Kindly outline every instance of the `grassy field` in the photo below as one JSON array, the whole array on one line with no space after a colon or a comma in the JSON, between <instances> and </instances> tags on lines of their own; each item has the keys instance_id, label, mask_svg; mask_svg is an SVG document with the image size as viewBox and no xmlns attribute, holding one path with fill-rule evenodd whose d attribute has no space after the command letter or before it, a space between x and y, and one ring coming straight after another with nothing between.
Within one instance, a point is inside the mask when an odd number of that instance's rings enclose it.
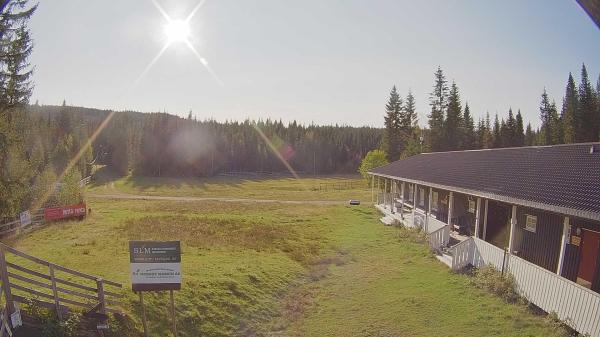
<instances>
[{"instance_id":1,"label":"grassy field","mask_svg":"<svg viewBox=\"0 0 600 337\"><path fill-rule=\"evenodd\" d=\"M191 201L117 200L89 198L93 213L85 221L54 224L9 242L17 248L48 260L126 284L127 310L139 324L138 299L129 289L127 241L133 239L182 240L184 286L176 295L178 325L182 336L546 336L561 335L543 317L530 314L524 306L509 304L472 286L467 276L452 273L429 253L418 235L410 231L381 225L374 209L370 206L314 205L267 203L225 203L213 201ZM154 336L168 336L167 294L147 295L150 326ZM270 183L287 186L288 180ZM286 199L292 196L281 194Z\"/></svg>"},{"instance_id":2,"label":"grassy field","mask_svg":"<svg viewBox=\"0 0 600 337\"><path fill-rule=\"evenodd\" d=\"M98 176L88 189L91 194L105 194L124 193L137 195L162 196L211 197L248 198L283 200L340 200L359 199L366 201L371 199L371 190L365 181L357 176L351 176L319 178L244 178L226 177L204 178L173 178L139 177L130 176L124 177L116 177L106 173Z\"/></svg>"}]
</instances>

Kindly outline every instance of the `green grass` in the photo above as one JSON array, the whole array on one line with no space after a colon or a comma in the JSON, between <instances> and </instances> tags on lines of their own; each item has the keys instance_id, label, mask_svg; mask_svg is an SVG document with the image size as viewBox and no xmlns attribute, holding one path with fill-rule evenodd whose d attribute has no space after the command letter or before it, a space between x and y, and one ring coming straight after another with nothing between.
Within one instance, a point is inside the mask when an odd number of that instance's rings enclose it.
<instances>
[{"instance_id":1,"label":"green grass","mask_svg":"<svg viewBox=\"0 0 600 337\"><path fill-rule=\"evenodd\" d=\"M97 175L95 182L88 187L89 193L100 194L125 193L138 195L161 196L212 197L245 198L285 200L341 200L358 199L366 201L371 199L371 190L365 181L357 176L306 178L297 179L293 178L270 178L258 179L226 177L204 178L178 178L136 177L132 176L122 177L115 177L105 173Z\"/></svg>"},{"instance_id":2,"label":"green grass","mask_svg":"<svg viewBox=\"0 0 600 337\"><path fill-rule=\"evenodd\" d=\"M88 202L94 211L85 221L50 225L10 242L19 249L59 264L124 283L127 302L125 308L139 325L139 309L137 297L130 291L128 239L182 240L183 288L176 293L177 315L180 336L494 336L551 336L558 333L541 317L532 315L522 306L507 303L471 285L467 276L452 273L432 256L415 233L381 225L372 206L314 205L266 203L227 203L212 201L187 201L115 200L91 198ZM146 298L152 335L169 335L168 294L148 294ZM285 193L288 180L268 183L282 186L281 197L287 200L296 192L293 185Z\"/></svg>"}]
</instances>

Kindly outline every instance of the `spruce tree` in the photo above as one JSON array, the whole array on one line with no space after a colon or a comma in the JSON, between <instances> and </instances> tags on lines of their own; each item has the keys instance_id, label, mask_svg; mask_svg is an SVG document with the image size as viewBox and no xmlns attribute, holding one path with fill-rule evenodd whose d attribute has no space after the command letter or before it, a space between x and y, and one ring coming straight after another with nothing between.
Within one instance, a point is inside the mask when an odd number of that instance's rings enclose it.
<instances>
[{"instance_id":1,"label":"spruce tree","mask_svg":"<svg viewBox=\"0 0 600 337\"><path fill-rule=\"evenodd\" d=\"M388 161L393 161L398 160L402 151L401 144L400 130L401 122L402 99L400 97L395 86L393 86L387 103L385 108L384 125L385 127L382 147L387 156Z\"/></svg>"},{"instance_id":2,"label":"spruce tree","mask_svg":"<svg viewBox=\"0 0 600 337\"><path fill-rule=\"evenodd\" d=\"M536 145L535 142L535 135L533 131L530 123L528 123L526 128L525 135L525 145L527 146L531 146Z\"/></svg>"},{"instance_id":3,"label":"spruce tree","mask_svg":"<svg viewBox=\"0 0 600 337\"><path fill-rule=\"evenodd\" d=\"M495 116L493 128L492 133L492 147L494 148L498 148L502 147L501 128L501 126L499 120L498 115L496 112Z\"/></svg>"},{"instance_id":4,"label":"spruce tree","mask_svg":"<svg viewBox=\"0 0 600 337\"><path fill-rule=\"evenodd\" d=\"M525 144L525 140L524 127L522 115L520 111L519 109L515 117L516 123L515 137L514 146L524 146Z\"/></svg>"},{"instance_id":5,"label":"spruce tree","mask_svg":"<svg viewBox=\"0 0 600 337\"><path fill-rule=\"evenodd\" d=\"M32 86L30 82L32 71L28 62L28 58L32 50L32 45L26 23L35 11L36 6L29 7L27 0L15 0L13 1L4 1L0 11L0 154L0 218L4 216L12 216L21 210L29 187L30 180L34 174L31 170L25 154L24 139L24 118L23 109L28 102Z\"/></svg>"},{"instance_id":6,"label":"spruce tree","mask_svg":"<svg viewBox=\"0 0 600 337\"><path fill-rule=\"evenodd\" d=\"M579 93L578 116L581 122L581 127L578 142L588 142L597 141L600 129L600 117L597 113L596 101L594 91L588 77L588 74L584 63L581 72L581 82L579 86Z\"/></svg>"},{"instance_id":7,"label":"spruce tree","mask_svg":"<svg viewBox=\"0 0 600 337\"><path fill-rule=\"evenodd\" d=\"M462 136L463 125L462 110L458 88L455 82L453 82L449 93L446 119L444 125L445 142L448 150L457 150L461 149L463 141Z\"/></svg>"},{"instance_id":8,"label":"spruce tree","mask_svg":"<svg viewBox=\"0 0 600 337\"><path fill-rule=\"evenodd\" d=\"M440 66L434 74L435 78L435 82L433 90L430 94L430 101L431 111L428 122L430 130L429 135L430 151L441 151L445 149L444 138L444 130L445 114L448 102L448 89L447 82Z\"/></svg>"},{"instance_id":9,"label":"spruce tree","mask_svg":"<svg viewBox=\"0 0 600 337\"><path fill-rule=\"evenodd\" d=\"M414 149L416 149L417 137L418 137L415 133L417 126L418 121L417 116L415 99L411 91L409 89L404 106L401 110L400 127L400 134L402 146L403 150L402 157L406 157L414 153ZM410 148L409 153L404 153Z\"/></svg>"},{"instance_id":10,"label":"spruce tree","mask_svg":"<svg viewBox=\"0 0 600 337\"><path fill-rule=\"evenodd\" d=\"M581 121L578 115L578 94L575 82L570 72L569 75L561 112L561 118L563 134L562 141L564 143L575 143L577 139L577 135L580 131L581 127Z\"/></svg>"},{"instance_id":11,"label":"spruce tree","mask_svg":"<svg viewBox=\"0 0 600 337\"><path fill-rule=\"evenodd\" d=\"M468 103L465 104L463 119L464 123L463 149L472 149L476 148L476 139L474 121L471 115L470 110Z\"/></svg>"}]
</instances>

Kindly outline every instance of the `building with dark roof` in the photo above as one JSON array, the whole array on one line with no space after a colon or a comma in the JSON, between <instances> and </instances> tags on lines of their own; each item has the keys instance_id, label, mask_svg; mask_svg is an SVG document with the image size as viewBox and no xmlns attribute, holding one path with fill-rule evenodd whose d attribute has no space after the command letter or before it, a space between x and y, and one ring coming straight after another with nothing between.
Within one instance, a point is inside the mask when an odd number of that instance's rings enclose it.
<instances>
[{"instance_id":1,"label":"building with dark roof","mask_svg":"<svg viewBox=\"0 0 600 337\"><path fill-rule=\"evenodd\" d=\"M515 276L521 292L532 302L548 312L557 312L560 318L570 320L573 327L583 333L600 337L600 229L600 143L575 144L429 153L421 154L372 169L374 200L377 208L384 213L383 222L389 224L398 223L423 229L428 235L431 248L436 251L438 259L456 270L470 264L476 267L490 263L503 271L507 270ZM567 307L555 300L552 296L564 296L563 292L581 295ZM548 283L555 295L547 288L544 296L539 291L540 283ZM591 321L589 311L594 313Z\"/></svg>"}]
</instances>

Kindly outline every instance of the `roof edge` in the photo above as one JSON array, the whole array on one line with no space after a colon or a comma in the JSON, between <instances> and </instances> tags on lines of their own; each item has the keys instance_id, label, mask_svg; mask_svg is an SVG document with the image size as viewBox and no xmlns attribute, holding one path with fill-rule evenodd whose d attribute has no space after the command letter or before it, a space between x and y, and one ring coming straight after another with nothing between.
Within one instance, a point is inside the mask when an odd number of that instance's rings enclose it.
<instances>
[{"instance_id":1,"label":"roof edge","mask_svg":"<svg viewBox=\"0 0 600 337\"><path fill-rule=\"evenodd\" d=\"M467 194L488 199L517 205L525 207L529 207L567 215L595 221L600 221L600 213L576 209L567 207L532 201L502 195L489 192L486 192L463 188L447 185L431 183L429 182L396 176L392 176L388 175L371 172L369 170L368 174L369 174L386 178L394 179L440 189L444 189L449 191Z\"/></svg>"}]
</instances>

